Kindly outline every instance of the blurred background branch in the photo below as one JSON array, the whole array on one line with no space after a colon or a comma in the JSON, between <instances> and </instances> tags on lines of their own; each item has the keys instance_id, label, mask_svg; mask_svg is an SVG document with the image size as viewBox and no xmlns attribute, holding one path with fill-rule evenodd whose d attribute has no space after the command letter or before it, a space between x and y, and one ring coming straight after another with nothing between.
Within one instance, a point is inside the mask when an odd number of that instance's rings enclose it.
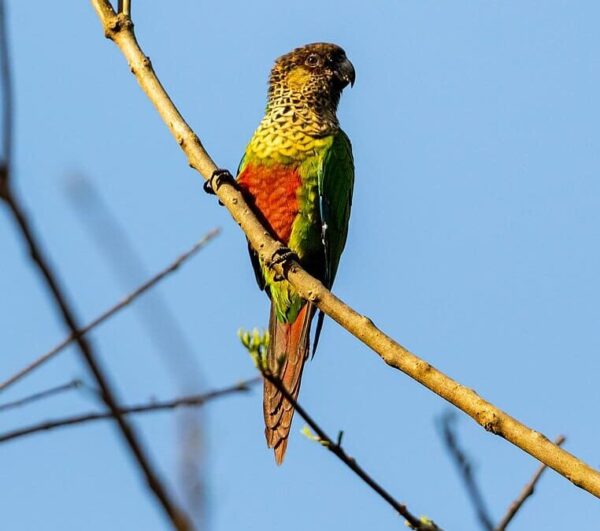
<instances>
[{"instance_id":1,"label":"blurred background branch","mask_svg":"<svg viewBox=\"0 0 600 531\"><path fill-rule=\"evenodd\" d=\"M155 498L175 529L182 530L192 529L189 519L178 507L152 465L135 431L120 413L120 406L113 387L101 366L91 345L79 332L81 326L73 308L50 263L34 230L31 222L14 190L11 180L14 176L12 163L13 121L12 76L9 59L5 0L0 0L0 57L2 61L4 112L2 129L4 137L3 143L5 151L0 174L2 178L0 197L12 215L18 230L27 247L31 259L39 271L62 319L65 326L75 338L81 357L101 391L101 397L115 421L126 445L131 453Z\"/></svg>"},{"instance_id":2,"label":"blurred background branch","mask_svg":"<svg viewBox=\"0 0 600 531\"><path fill-rule=\"evenodd\" d=\"M79 173L67 179L67 196L79 218L107 261L121 289L127 290L149 276L140 254L125 227L86 175ZM201 392L205 385L197 354L160 291L154 288L133 308L147 336L172 376L180 393L188 395ZM198 530L203 529L206 523L206 489L204 483L206 455L205 435L203 429L202 408L184 408L177 411L178 460L179 482L186 501L188 511ZM189 252L178 259L167 269L169 273L174 271L189 257L220 233L218 229L213 229ZM160 275L149 282L153 287L161 279Z\"/></svg>"},{"instance_id":3,"label":"blurred background branch","mask_svg":"<svg viewBox=\"0 0 600 531\"><path fill-rule=\"evenodd\" d=\"M121 407L119 411L121 415L141 414L172 410L180 408L197 408L213 400L230 395L249 392L252 387L259 382L261 378L252 378L223 388L200 394L162 401L153 401L148 403ZM38 423L34 425L14 430L0 435L0 443L3 443L38 433L66 427L85 424L96 421L110 419L113 414L105 413L91 412Z\"/></svg>"},{"instance_id":4,"label":"blurred background branch","mask_svg":"<svg viewBox=\"0 0 600 531\"><path fill-rule=\"evenodd\" d=\"M221 232L219 229L212 229L199 240L187 251L178 257L162 270L144 282L118 302L103 312L87 324L71 334L47 352L43 354L0 383L0 393L36 369L50 360L78 338L86 334L131 304L139 297L152 288L170 274L177 270L182 264L192 257Z\"/></svg>"},{"instance_id":5,"label":"blurred background branch","mask_svg":"<svg viewBox=\"0 0 600 531\"><path fill-rule=\"evenodd\" d=\"M79 379L73 379L75 380L37 392L26 397L6 403L0 404L0 412L5 411L30 404L37 401L41 400L73 390L81 388L83 382Z\"/></svg>"},{"instance_id":6,"label":"blurred background branch","mask_svg":"<svg viewBox=\"0 0 600 531\"><path fill-rule=\"evenodd\" d=\"M456 416L453 411L447 411L442 417L440 421L440 427L446 449L458 469L460 477L463 483L482 529L485 531L494 531L494 526L491 517L485 503L484 497L477 482L473 469L472 462L464 451L459 445L455 428Z\"/></svg>"},{"instance_id":7,"label":"blurred background branch","mask_svg":"<svg viewBox=\"0 0 600 531\"><path fill-rule=\"evenodd\" d=\"M453 411L449 411L442 415L439 423L443 441L447 451L458 470L459 474L481 527L485 531L505 531L509 524L522 507L524 503L534 492L536 486L547 466L541 465L530 480L524 487L515 501L511 503L505 514L497 525L493 524L492 518L487 508L483 494L476 479L472 461L466 452L459 444L456 426L457 417ZM566 440L565 435L560 435L554 441L557 446L561 446Z\"/></svg>"},{"instance_id":8,"label":"blurred background branch","mask_svg":"<svg viewBox=\"0 0 600 531\"><path fill-rule=\"evenodd\" d=\"M548 467L542 463L538 468L528 483L524 487L518 497L511 504L497 526L495 527L495 531L504 531L508 526L515 516L520 510L527 499L534 494L535 488L542 476L544 472ZM560 446L566 441L566 437L564 435L560 435L555 439L554 443Z\"/></svg>"}]
</instances>

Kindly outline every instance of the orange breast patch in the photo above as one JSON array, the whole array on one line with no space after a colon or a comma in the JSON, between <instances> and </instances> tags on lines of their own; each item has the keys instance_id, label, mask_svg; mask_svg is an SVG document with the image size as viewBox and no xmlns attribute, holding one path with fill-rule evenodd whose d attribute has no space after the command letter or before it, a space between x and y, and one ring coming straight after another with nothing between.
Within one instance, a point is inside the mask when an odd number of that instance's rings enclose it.
<instances>
[{"instance_id":1,"label":"orange breast patch","mask_svg":"<svg viewBox=\"0 0 600 531\"><path fill-rule=\"evenodd\" d=\"M288 167L275 165L263 166L248 164L238 177L238 182L245 191L263 217L269 227L278 240L287 245L292 231L293 224L299 211L297 192L302 183L301 178L297 170Z\"/></svg>"}]
</instances>

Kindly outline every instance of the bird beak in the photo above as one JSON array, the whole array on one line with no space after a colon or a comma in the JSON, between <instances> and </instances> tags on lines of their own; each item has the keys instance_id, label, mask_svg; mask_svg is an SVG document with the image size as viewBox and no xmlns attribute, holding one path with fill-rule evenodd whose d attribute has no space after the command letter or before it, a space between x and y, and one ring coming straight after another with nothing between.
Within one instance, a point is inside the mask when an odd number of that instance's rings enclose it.
<instances>
[{"instance_id":1,"label":"bird beak","mask_svg":"<svg viewBox=\"0 0 600 531\"><path fill-rule=\"evenodd\" d=\"M353 64L345 57L343 62L342 62L337 70L337 76L342 82L344 87L349 84L352 88L355 82L355 70Z\"/></svg>"}]
</instances>

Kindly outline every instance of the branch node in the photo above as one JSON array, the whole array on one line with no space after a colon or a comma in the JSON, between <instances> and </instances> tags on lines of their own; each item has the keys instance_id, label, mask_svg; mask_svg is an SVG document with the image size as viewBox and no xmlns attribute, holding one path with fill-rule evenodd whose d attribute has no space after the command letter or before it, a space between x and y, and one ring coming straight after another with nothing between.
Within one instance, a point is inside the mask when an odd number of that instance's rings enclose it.
<instances>
[{"instance_id":1,"label":"branch node","mask_svg":"<svg viewBox=\"0 0 600 531\"><path fill-rule=\"evenodd\" d=\"M497 435L502 434L502 423L500 417L494 412L488 409L484 409L477 414L477 421L482 425L485 430L489 432Z\"/></svg>"},{"instance_id":2,"label":"branch node","mask_svg":"<svg viewBox=\"0 0 600 531\"><path fill-rule=\"evenodd\" d=\"M318 293L312 289L308 291L307 296L307 300L313 303L318 303L319 299ZM291 270L290 268L291 271L293 271L293 265Z\"/></svg>"},{"instance_id":3,"label":"branch node","mask_svg":"<svg viewBox=\"0 0 600 531\"><path fill-rule=\"evenodd\" d=\"M372 319L365 315L362 315L361 317L361 321L362 319L364 325L369 327L374 326Z\"/></svg>"},{"instance_id":4,"label":"branch node","mask_svg":"<svg viewBox=\"0 0 600 531\"><path fill-rule=\"evenodd\" d=\"M133 29L133 23L130 17L122 13L109 17L105 22L105 37L109 39L114 41L120 32L128 30Z\"/></svg>"},{"instance_id":5,"label":"branch node","mask_svg":"<svg viewBox=\"0 0 600 531\"><path fill-rule=\"evenodd\" d=\"M429 372L432 371L433 368L431 364L423 360L419 360L416 365L417 365L417 370L422 374L420 375L424 375Z\"/></svg>"},{"instance_id":6,"label":"branch node","mask_svg":"<svg viewBox=\"0 0 600 531\"><path fill-rule=\"evenodd\" d=\"M114 15L108 17L104 22L104 33L106 38L114 41L115 36L120 30L120 21L118 15Z\"/></svg>"}]
</instances>

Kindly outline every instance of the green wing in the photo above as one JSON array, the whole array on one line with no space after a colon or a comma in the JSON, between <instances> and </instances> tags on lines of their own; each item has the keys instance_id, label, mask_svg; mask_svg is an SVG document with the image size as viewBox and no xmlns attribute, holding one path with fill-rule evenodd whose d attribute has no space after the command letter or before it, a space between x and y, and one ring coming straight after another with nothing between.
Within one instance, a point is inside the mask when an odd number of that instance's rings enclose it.
<instances>
[{"instance_id":1,"label":"green wing","mask_svg":"<svg viewBox=\"0 0 600 531\"><path fill-rule=\"evenodd\" d=\"M318 176L318 187L319 191L322 241L324 250L325 265L324 284L330 289L334 282L340 258L346 242L351 207L354 182L354 164L350 140L341 129L334 138L331 145L323 159ZM319 312L314 336L312 354L315 354L323 324L324 314Z\"/></svg>"},{"instance_id":2,"label":"green wing","mask_svg":"<svg viewBox=\"0 0 600 531\"><path fill-rule=\"evenodd\" d=\"M340 258L346 242L351 207L354 182L354 164L350 140L344 132L340 129L323 159L318 178L318 185L320 200L320 211L322 223L322 237L325 255L325 276L324 281L327 287L331 288L336 274Z\"/></svg>"}]
</instances>

